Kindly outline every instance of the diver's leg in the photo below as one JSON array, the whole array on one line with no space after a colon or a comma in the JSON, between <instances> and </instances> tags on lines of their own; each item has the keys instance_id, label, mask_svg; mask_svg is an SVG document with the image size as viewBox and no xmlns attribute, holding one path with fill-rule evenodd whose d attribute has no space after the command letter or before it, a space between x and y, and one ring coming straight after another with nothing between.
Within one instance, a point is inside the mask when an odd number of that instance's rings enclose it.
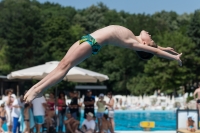
<instances>
[{"instance_id":1,"label":"diver's leg","mask_svg":"<svg viewBox=\"0 0 200 133\"><path fill-rule=\"evenodd\" d=\"M80 63L87 58L92 54L92 47L86 42L85 42L80 45L74 48L73 50L73 48L68 51L68 52L72 52L69 54L67 53L64 57L60 62L58 66L50 73L48 74L51 75L47 77L39 86L35 87L27 92L24 98L27 102L31 101L38 96L42 96L44 91L49 88L61 81L70 69L74 66ZM77 45L77 43L73 44L76 45Z\"/></svg>"}]
</instances>

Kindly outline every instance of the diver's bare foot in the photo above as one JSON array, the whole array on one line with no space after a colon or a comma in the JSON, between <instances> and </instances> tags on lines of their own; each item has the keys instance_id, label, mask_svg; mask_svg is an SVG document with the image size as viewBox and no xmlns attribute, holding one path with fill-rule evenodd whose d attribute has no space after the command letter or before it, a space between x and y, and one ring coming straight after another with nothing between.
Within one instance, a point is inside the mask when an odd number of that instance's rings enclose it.
<instances>
[{"instance_id":1,"label":"diver's bare foot","mask_svg":"<svg viewBox=\"0 0 200 133\"><path fill-rule=\"evenodd\" d=\"M26 94L25 94L24 98L25 102L30 102L36 98L44 96L43 95L43 91L40 91L40 92L35 89L36 88L31 88L31 90L30 88Z\"/></svg>"}]
</instances>

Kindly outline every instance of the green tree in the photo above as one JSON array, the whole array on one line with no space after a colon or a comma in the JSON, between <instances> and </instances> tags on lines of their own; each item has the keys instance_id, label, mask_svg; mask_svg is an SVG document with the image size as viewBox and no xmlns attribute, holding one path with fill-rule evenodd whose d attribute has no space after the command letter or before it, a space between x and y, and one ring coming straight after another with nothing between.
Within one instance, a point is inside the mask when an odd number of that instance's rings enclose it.
<instances>
[{"instance_id":1,"label":"green tree","mask_svg":"<svg viewBox=\"0 0 200 133\"><path fill-rule=\"evenodd\" d=\"M190 52L193 52L196 56L196 57L193 62L192 68L194 72L196 75L194 79L193 78L194 82L198 82L200 78L200 73L199 69L200 65L200 37L199 39L200 35L200 10L197 10L195 11L190 24L188 30L188 32L187 33L190 38L191 38L195 45L195 49L192 51Z\"/></svg>"},{"instance_id":2,"label":"green tree","mask_svg":"<svg viewBox=\"0 0 200 133\"><path fill-rule=\"evenodd\" d=\"M0 39L0 75L3 74L1 75L7 74L10 70L10 65L8 61L5 52L6 54L6 50L8 46L7 47L6 40L1 38Z\"/></svg>"},{"instance_id":3,"label":"green tree","mask_svg":"<svg viewBox=\"0 0 200 133\"><path fill-rule=\"evenodd\" d=\"M3 0L1 4L3 4L3 8L0 9L0 24L3 28L0 29L0 36L6 40L8 46L7 49L6 56L9 62L12 69L13 70L32 66L38 64L43 60L42 56L43 52L41 49L42 39L40 28L41 26L40 11L39 7L37 7L35 3L37 3L36 1L22 0L14 1L16 0Z\"/></svg>"}]
</instances>

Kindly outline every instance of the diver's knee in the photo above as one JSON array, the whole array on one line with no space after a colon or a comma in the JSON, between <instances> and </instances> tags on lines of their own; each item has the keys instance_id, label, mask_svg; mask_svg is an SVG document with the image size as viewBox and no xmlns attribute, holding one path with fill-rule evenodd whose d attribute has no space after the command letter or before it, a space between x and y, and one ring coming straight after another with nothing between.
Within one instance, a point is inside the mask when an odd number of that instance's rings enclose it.
<instances>
[{"instance_id":1,"label":"diver's knee","mask_svg":"<svg viewBox=\"0 0 200 133\"><path fill-rule=\"evenodd\" d=\"M59 67L61 69L71 68L73 65L72 61L70 60L62 60L59 64L58 68Z\"/></svg>"}]
</instances>

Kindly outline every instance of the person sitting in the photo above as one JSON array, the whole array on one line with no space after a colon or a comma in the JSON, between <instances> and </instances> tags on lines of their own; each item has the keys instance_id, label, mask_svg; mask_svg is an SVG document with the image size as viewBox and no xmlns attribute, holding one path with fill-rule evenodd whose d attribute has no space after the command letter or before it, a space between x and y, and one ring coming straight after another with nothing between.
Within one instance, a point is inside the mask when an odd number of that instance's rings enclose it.
<instances>
[{"instance_id":1,"label":"person sitting","mask_svg":"<svg viewBox=\"0 0 200 133\"><path fill-rule=\"evenodd\" d=\"M108 115L106 114L104 114L101 121L102 121L100 128L100 133L114 133L112 126L109 120L108 119Z\"/></svg>"},{"instance_id":2,"label":"person sitting","mask_svg":"<svg viewBox=\"0 0 200 133\"><path fill-rule=\"evenodd\" d=\"M81 126L81 127L80 131L76 130L76 133L94 133L95 129L95 124L94 117L93 113L90 112L86 114L86 118L83 122Z\"/></svg>"},{"instance_id":3,"label":"person sitting","mask_svg":"<svg viewBox=\"0 0 200 133\"><path fill-rule=\"evenodd\" d=\"M66 133L73 133L77 130L80 123L81 122L77 121L73 116L72 118L72 114L69 112L68 111L66 115L67 119L67 121L66 119L64 123L66 128Z\"/></svg>"},{"instance_id":4,"label":"person sitting","mask_svg":"<svg viewBox=\"0 0 200 133\"><path fill-rule=\"evenodd\" d=\"M187 130L191 132L195 132L196 130L196 128L194 120L192 116L188 116L187 125Z\"/></svg>"}]
</instances>

